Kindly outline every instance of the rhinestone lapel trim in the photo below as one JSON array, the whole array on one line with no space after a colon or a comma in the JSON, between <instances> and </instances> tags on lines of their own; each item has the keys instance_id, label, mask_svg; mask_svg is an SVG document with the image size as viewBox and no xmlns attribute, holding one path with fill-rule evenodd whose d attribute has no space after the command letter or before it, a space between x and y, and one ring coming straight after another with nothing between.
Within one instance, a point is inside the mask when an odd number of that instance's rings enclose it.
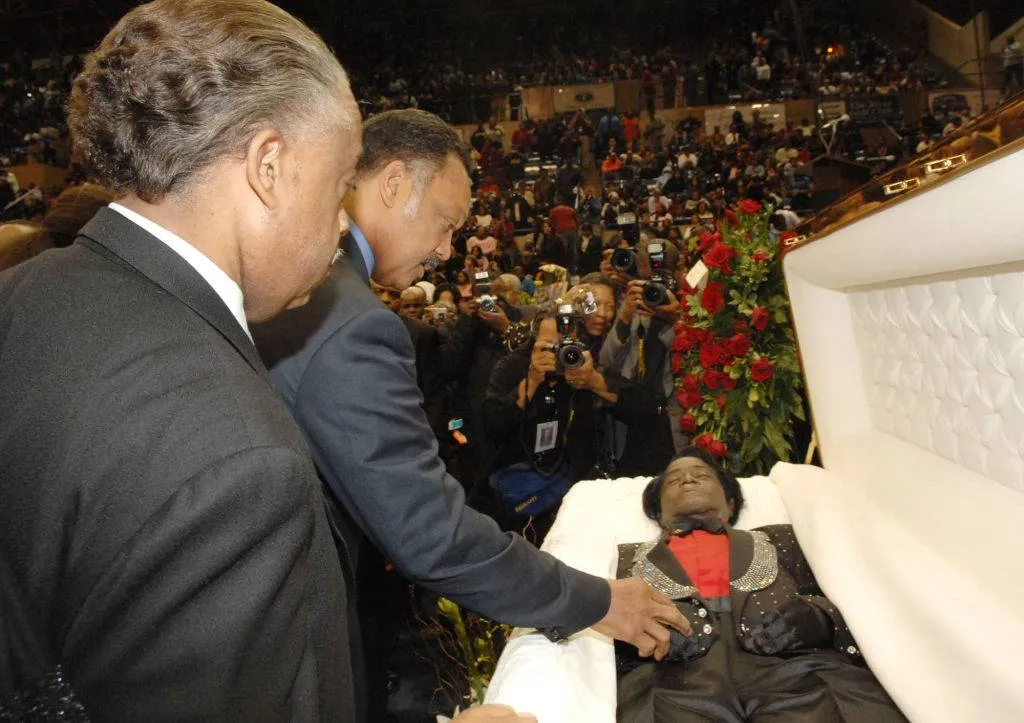
<instances>
[{"instance_id":1,"label":"rhinestone lapel trim","mask_svg":"<svg viewBox=\"0 0 1024 723\"><path fill-rule=\"evenodd\" d=\"M765 533L758 531L752 531L753 549L751 564L743 575L730 582L730 586L736 591L749 592L764 589L776 581L778 573L777 551ZM674 600L696 597L698 592L695 586L681 584L672 579L648 559L648 555L658 543L648 542L637 546L630 569L631 574L644 580L654 588Z\"/></svg>"},{"instance_id":2,"label":"rhinestone lapel trim","mask_svg":"<svg viewBox=\"0 0 1024 723\"><path fill-rule=\"evenodd\" d=\"M759 531L752 531L748 533L753 537L753 553L750 565L745 573L738 578L730 582L731 587L737 591L750 592L764 589L776 581L778 573L778 562L776 548L770 541L766 533Z\"/></svg>"}]
</instances>

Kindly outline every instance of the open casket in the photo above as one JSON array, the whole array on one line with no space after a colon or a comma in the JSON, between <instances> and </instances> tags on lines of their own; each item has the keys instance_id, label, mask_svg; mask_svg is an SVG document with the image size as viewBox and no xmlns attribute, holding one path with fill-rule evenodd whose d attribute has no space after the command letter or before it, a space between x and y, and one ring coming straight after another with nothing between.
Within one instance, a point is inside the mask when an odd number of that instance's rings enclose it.
<instances>
[{"instance_id":1,"label":"open casket","mask_svg":"<svg viewBox=\"0 0 1024 723\"><path fill-rule=\"evenodd\" d=\"M780 463L768 477L741 481L750 504L737 527L790 521L824 592L840 607L871 669L911 721L1024 721L1024 366L1024 98L987 115L922 157L870 184L802 226L785 251L783 263L824 468ZM486 699L536 714L541 723L598 722L615 719L616 685L613 650L608 640L588 630L564 644L551 644L539 635L521 634L511 640L501 658ZM645 480L581 482L567 497L544 547L570 564L595 574L614 575L617 544L654 538L658 530L642 516L639 496Z\"/></svg>"}]
</instances>

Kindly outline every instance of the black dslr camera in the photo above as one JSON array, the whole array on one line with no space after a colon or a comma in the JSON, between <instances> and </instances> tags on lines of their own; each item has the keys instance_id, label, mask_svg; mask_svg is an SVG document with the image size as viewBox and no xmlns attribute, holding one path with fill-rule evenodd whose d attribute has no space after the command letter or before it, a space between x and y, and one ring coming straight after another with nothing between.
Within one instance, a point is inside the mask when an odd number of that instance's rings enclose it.
<instances>
[{"instance_id":1,"label":"black dslr camera","mask_svg":"<svg viewBox=\"0 0 1024 723\"><path fill-rule=\"evenodd\" d=\"M568 370L580 369L585 363L585 348L574 339L573 335L577 328L578 320L574 305L569 303L562 303L557 307L556 324L560 339L554 350L556 357L556 373L561 374Z\"/></svg>"},{"instance_id":2,"label":"black dslr camera","mask_svg":"<svg viewBox=\"0 0 1024 723\"><path fill-rule=\"evenodd\" d=\"M631 248L616 248L612 253L610 261L612 268L616 271L633 276L638 276L637 257L635 250Z\"/></svg>"},{"instance_id":3,"label":"black dslr camera","mask_svg":"<svg viewBox=\"0 0 1024 723\"><path fill-rule=\"evenodd\" d=\"M649 243L648 248L648 257L652 275L651 280L643 287L643 299L645 304L650 307L659 307L670 303L671 298L670 294L674 295L678 289L678 285L666 267L664 248L662 243Z\"/></svg>"}]
</instances>

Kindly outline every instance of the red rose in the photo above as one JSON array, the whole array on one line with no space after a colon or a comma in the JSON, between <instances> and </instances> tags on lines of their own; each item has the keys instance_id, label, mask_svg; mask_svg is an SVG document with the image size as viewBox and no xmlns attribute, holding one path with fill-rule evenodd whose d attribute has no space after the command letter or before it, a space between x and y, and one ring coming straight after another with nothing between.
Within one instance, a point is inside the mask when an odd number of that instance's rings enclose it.
<instances>
[{"instance_id":1,"label":"red rose","mask_svg":"<svg viewBox=\"0 0 1024 723\"><path fill-rule=\"evenodd\" d=\"M745 335L749 333L750 328L747 322L741 318L740 318L735 321L734 326L734 330L736 334L741 334Z\"/></svg>"},{"instance_id":2,"label":"red rose","mask_svg":"<svg viewBox=\"0 0 1024 723\"><path fill-rule=\"evenodd\" d=\"M689 434L691 434L696 431L697 426L695 417L690 413L684 413L679 418L679 425L682 432Z\"/></svg>"},{"instance_id":3,"label":"red rose","mask_svg":"<svg viewBox=\"0 0 1024 723\"><path fill-rule=\"evenodd\" d=\"M701 375L701 380L706 387L711 390L716 390L723 387L728 376L722 372L714 370L707 370Z\"/></svg>"},{"instance_id":4,"label":"red rose","mask_svg":"<svg viewBox=\"0 0 1024 723\"><path fill-rule=\"evenodd\" d=\"M706 266L713 269L717 269L728 275L732 273L730 262L735 258L736 254L735 250L728 246L722 243L717 243L702 255L703 260Z\"/></svg>"},{"instance_id":5,"label":"red rose","mask_svg":"<svg viewBox=\"0 0 1024 723\"><path fill-rule=\"evenodd\" d=\"M683 390L693 392L699 391L699 380L694 375L687 375L683 380L681 386Z\"/></svg>"},{"instance_id":6,"label":"red rose","mask_svg":"<svg viewBox=\"0 0 1024 723\"><path fill-rule=\"evenodd\" d=\"M703 433L692 440L693 445L701 449L707 450L714 441L715 441L711 433Z\"/></svg>"},{"instance_id":7,"label":"red rose","mask_svg":"<svg viewBox=\"0 0 1024 723\"><path fill-rule=\"evenodd\" d=\"M750 339L741 334L737 334L726 340L723 345L727 352L734 357L744 357L749 353L751 346Z\"/></svg>"},{"instance_id":8,"label":"red rose","mask_svg":"<svg viewBox=\"0 0 1024 723\"><path fill-rule=\"evenodd\" d=\"M720 345L716 344L707 344L702 347L699 354L699 358L702 365L706 369L722 363L727 360L726 354Z\"/></svg>"},{"instance_id":9,"label":"red rose","mask_svg":"<svg viewBox=\"0 0 1024 723\"><path fill-rule=\"evenodd\" d=\"M774 366L771 362L764 358L758 358L751 366L751 379L756 382L761 382L766 381L772 377L774 373Z\"/></svg>"},{"instance_id":10,"label":"red rose","mask_svg":"<svg viewBox=\"0 0 1024 723\"><path fill-rule=\"evenodd\" d=\"M757 263L762 263L768 261L770 258L770 253L762 249L759 249L752 254L752 260Z\"/></svg>"},{"instance_id":11,"label":"red rose","mask_svg":"<svg viewBox=\"0 0 1024 723\"><path fill-rule=\"evenodd\" d=\"M720 282L713 282L708 284L703 293L701 300L701 305L709 314L714 315L718 314L725 306L724 285Z\"/></svg>"},{"instance_id":12,"label":"red rose","mask_svg":"<svg viewBox=\"0 0 1024 723\"><path fill-rule=\"evenodd\" d=\"M724 388L728 391L735 389L737 385L737 380L728 375L725 375Z\"/></svg>"},{"instance_id":13,"label":"red rose","mask_svg":"<svg viewBox=\"0 0 1024 723\"><path fill-rule=\"evenodd\" d=\"M717 232L712 233L705 231L699 235L699 244L698 248L701 253L704 253L722 241L722 237L721 233Z\"/></svg>"},{"instance_id":14,"label":"red rose","mask_svg":"<svg viewBox=\"0 0 1024 723\"><path fill-rule=\"evenodd\" d=\"M688 337L693 344L703 346L713 341L714 337L713 333L709 329L697 328L691 328L687 333Z\"/></svg>"},{"instance_id":15,"label":"red rose","mask_svg":"<svg viewBox=\"0 0 1024 723\"><path fill-rule=\"evenodd\" d=\"M762 211L762 205L752 199L743 199L738 205L738 210L746 214L752 215Z\"/></svg>"},{"instance_id":16,"label":"red rose","mask_svg":"<svg viewBox=\"0 0 1024 723\"><path fill-rule=\"evenodd\" d=\"M677 334L674 339L673 344L673 349L678 352L688 352L692 347L692 343L686 335L682 334Z\"/></svg>"},{"instance_id":17,"label":"red rose","mask_svg":"<svg viewBox=\"0 0 1024 723\"><path fill-rule=\"evenodd\" d=\"M770 320L770 316L767 310L762 307L754 307L751 318L751 326L759 331L763 331L768 325Z\"/></svg>"},{"instance_id":18,"label":"red rose","mask_svg":"<svg viewBox=\"0 0 1024 723\"><path fill-rule=\"evenodd\" d=\"M681 408L686 409L692 409L698 407L703 402L703 397L699 391L682 390L677 393L677 400Z\"/></svg>"},{"instance_id":19,"label":"red rose","mask_svg":"<svg viewBox=\"0 0 1024 723\"><path fill-rule=\"evenodd\" d=\"M674 354L672 360L672 372L674 376L678 376L678 375L682 370L682 356L679 354Z\"/></svg>"},{"instance_id":20,"label":"red rose","mask_svg":"<svg viewBox=\"0 0 1024 723\"><path fill-rule=\"evenodd\" d=\"M721 409L724 409L726 405L726 399L725 395L721 394L716 397L715 401Z\"/></svg>"},{"instance_id":21,"label":"red rose","mask_svg":"<svg viewBox=\"0 0 1024 723\"><path fill-rule=\"evenodd\" d=\"M739 224L738 218L731 208L727 208L725 211L725 216L728 222L731 226L735 226Z\"/></svg>"},{"instance_id":22,"label":"red rose","mask_svg":"<svg viewBox=\"0 0 1024 723\"><path fill-rule=\"evenodd\" d=\"M714 457L723 458L727 455L727 449L724 443L717 439L713 439L708 446L708 450Z\"/></svg>"}]
</instances>

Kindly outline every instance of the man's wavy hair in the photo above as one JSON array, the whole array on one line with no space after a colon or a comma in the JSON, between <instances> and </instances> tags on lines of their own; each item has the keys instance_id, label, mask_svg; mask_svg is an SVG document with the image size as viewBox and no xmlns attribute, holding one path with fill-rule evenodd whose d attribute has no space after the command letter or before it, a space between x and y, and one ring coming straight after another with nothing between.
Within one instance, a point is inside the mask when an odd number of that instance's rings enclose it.
<instances>
[{"instance_id":1,"label":"man's wavy hair","mask_svg":"<svg viewBox=\"0 0 1024 723\"><path fill-rule=\"evenodd\" d=\"M738 519L744 503L742 488L736 478L722 467L708 452L696 447L690 446L682 449L666 467L676 460L689 457L697 458L706 464L715 474L723 490L727 502L732 503L733 510L728 521L730 525L734 525ZM664 471L652 479L643 491L642 501L644 514L652 520L660 524L661 508L661 490L663 482Z\"/></svg>"},{"instance_id":2,"label":"man's wavy hair","mask_svg":"<svg viewBox=\"0 0 1024 723\"><path fill-rule=\"evenodd\" d=\"M244 157L246 144L261 130L271 126L286 135L325 125L329 117L350 129L359 122L354 109L346 115L342 102L349 92L348 78L335 57L315 33L282 9L265 0L156 0L129 11L86 59L83 71L75 80L68 106L68 120L73 140L89 174L118 197L132 192L147 202L158 202L167 195L187 189L206 168L225 156Z\"/></svg>"}]
</instances>

